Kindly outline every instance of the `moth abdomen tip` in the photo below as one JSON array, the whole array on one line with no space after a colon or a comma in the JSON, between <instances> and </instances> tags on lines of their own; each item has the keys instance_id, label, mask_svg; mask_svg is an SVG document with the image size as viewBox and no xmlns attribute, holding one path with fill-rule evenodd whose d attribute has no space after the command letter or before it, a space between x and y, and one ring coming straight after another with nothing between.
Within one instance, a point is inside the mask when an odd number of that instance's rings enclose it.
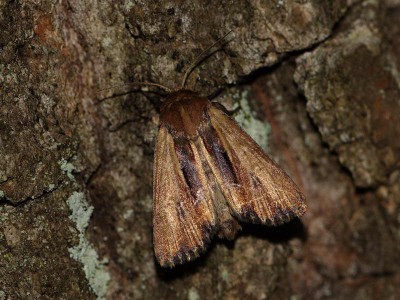
<instances>
[{"instance_id":1,"label":"moth abdomen tip","mask_svg":"<svg viewBox=\"0 0 400 300\"><path fill-rule=\"evenodd\" d=\"M204 245L203 243L203 245L204 247L210 243L211 241L211 239L214 234L215 230L215 226L214 224L206 223L201 226L201 232Z\"/></svg>"}]
</instances>

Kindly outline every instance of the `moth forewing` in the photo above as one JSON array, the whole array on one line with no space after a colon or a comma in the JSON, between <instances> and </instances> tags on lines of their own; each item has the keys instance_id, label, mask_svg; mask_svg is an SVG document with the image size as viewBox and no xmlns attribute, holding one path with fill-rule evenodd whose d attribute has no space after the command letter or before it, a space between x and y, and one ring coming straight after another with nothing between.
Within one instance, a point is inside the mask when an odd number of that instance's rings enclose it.
<instances>
[{"instance_id":1,"label":"moth forewing","mask_svg":"<svg viewBox=\"0 0 400 300\"><path fill-rule=\"evenodd\" d=\"M296 216L300 216L305 213L306 207L304 197L297 186L283 170L275 164L261 148L247 133L242 130L238 124L217 107L210 107L209 112L210 120L221 141L229 159L235 176L239 184L240 193L233 193L229 191L231 189L238 189L237 185L231 184L226 176L219 176L221 186L225 186L228 190L224 193L227 197L227 201L235 216L241 220L271 224L276 225L286 222Z\"/></svg>"},{"instance_id":2,"label":"moth forewing","mask_svg":"<svg viewBox=\"0 0 400 300\"><path fill-rule=\"evenodd\" d=\"M161 266L173 266L196 258L201 251L205 250L207 244L212 236L216 221L216 216L205 173L199 161L199 155L190 140L178 137L175 131L171 131L168 124L162 123L160 127L156 145L154 172L153 229L153 238L156 257Z\"/></svg>"}]
</instances>

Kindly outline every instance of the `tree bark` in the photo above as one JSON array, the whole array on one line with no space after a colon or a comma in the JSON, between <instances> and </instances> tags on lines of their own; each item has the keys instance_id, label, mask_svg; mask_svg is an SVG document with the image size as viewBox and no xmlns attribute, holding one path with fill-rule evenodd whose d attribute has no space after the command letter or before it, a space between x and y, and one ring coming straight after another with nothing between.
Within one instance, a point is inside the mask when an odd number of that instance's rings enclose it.
<instances>
[{"instance_id":1,"label":"tree bark","mask_svg":"<svg viewBox=\"0 0 400 300\"><path fill-rule=\"evenodd\" d=\"M3 1L0 7L0 299L338 299L396 299L400 292L400 138L400 0L212 1L131 2L117 1L44 1ZM154 258L152 242L152 167L160 96L154 93L128 92L133 87L119 86L134 81L150 81L179 89L184 72L200 53L229 30L234 31L218 50L196 67L189 78L188 85L203 95L218 94L214 99L232 109L237 108L236 119L291 176L307 197L308 211L304 217L277 228L246 224L233 243L215 239L205 255L194 262L172 269L160 269Z\"/></svg>"}]
</instances>

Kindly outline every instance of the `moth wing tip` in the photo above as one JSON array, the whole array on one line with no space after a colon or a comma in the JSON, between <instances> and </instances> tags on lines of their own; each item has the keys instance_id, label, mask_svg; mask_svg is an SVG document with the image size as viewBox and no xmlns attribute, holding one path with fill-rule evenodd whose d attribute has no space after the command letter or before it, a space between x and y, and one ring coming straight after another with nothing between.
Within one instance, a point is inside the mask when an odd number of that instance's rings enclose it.
<instances>
[{"instance_id":1,"label":"moth wing tip","mask_svg":"<svg viewBox=\"0 0 400 300\"><path fill-rule=\"evenodd\" d=\"M278 226L300 217L306 212L307 206L302 195L301 195L294 201L289 201L289 205L285 205L280 201L278 205L270 206L272 208L269 212L257 210L254 206L248 204L246 205L242 205L239 214L236 214L236 217L241 221L250 222L254 224L260 224L270 226Z\"/></svg>"},{"instance_id":2,"label":"moth wing tip","mask_svg":"<svg viewBox=\"0 0 400 300\"><path fill-rule=\"evenodd\" d=\"M297 205L289 209L284 211L280 210L280 211L277 215L272 221L272 226L278 226L291 221L294 219L299 218L304 215L307 209L307 207L304 201L304 198L300 198L299 205Z\"/></svg>"},{"instance_id":3,"label":"moth wing tip","mask_svg":"<svg viewBox=\"0 0 400 300\"><path fill-rule=\"evenodd\" d=\"M207 244L203 243L198 246L191 249L187 247L184 247L173 256L168 257L170 258L165 258L157 257L156 255L156 258L161 267L166 268L173 268L184 263L193 261L199 257L201 253L205 252L207 248Z\"/></svg>"}]
</instances>

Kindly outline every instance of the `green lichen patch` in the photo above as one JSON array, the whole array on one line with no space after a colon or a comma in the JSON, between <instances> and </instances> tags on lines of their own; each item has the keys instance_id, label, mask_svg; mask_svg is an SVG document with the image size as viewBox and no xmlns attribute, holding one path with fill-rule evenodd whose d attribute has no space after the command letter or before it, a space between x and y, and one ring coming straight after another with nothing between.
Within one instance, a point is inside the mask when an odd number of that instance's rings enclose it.
<instances>
[{"instance_id":1,"label":"green lichen patch","mask_svg":"<svg viewBox=\"0 0 400 300\"><path fill-rule=\"evenodd\" d=\"M67 161L63 158L62 159L58 161L58 163L60 167L64 174L66 174L68 178L72 181L75 181L75 178L73 174L72 173L75 169L74 165L71 163Z\"/></svg>"},{"instance_id":2,"label":"green lichen patch","mask_svg":"<svg viewBox=\"0 0 400 300\"><path fill-rule=\"evenodd\" d=\"M255 119L254 113L250 107L248 100L249 93L245 90L233 97L237 99L237 101L233 108L241 107L240 108L239 112L235 115L235 119L244 130L265 150L268 148L268 141L271 130L270 126L267 122L263 122L256 118Z\"/></svg>"},{"instance_id":3,"label":"green lichen patch","mask_svg":"<svg viewBox=\"0 0 400 300\"><path fill-rule=\"evenodd\" d=\"M92 290L97 295L97 299L104 299L105 295L106 295L108 283L110 279L110 276L106 269L107 260L99 260L98 254L88 240L86 239L85 234L86 229L89 223L90 218L94 208L88 204L83 193L79 192L75 192L68 198L67 203L72 213L69 218L76 224L76 227L79 232L79 245L69 248L70 256L84 265L84 272Z\"/></svg>"}]
</instances>

